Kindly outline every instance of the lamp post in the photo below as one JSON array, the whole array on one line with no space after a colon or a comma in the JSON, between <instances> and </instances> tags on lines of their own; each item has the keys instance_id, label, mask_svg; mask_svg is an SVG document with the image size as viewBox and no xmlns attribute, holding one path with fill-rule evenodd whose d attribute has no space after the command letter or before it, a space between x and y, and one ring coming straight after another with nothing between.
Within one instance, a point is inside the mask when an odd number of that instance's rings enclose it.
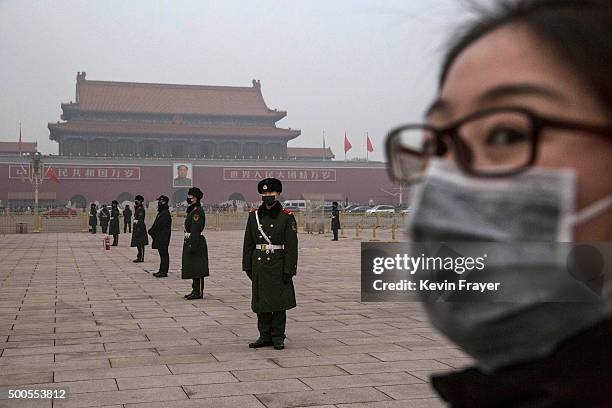
<instances>
[{"instance_id":1,"label":"lamp post","mask_svg":"<svg viewBox=\"0 0 612 408\"><path fill-rule=\"evenodd\" d=\"M36 151L30 153L30 164L29 179L30 183L34 186L34 205L35 223L34 232L40 232L39 219L39 186L43 183L44 179L43 168L42 156L40 152Z\"/></svg>"}]
</instances>

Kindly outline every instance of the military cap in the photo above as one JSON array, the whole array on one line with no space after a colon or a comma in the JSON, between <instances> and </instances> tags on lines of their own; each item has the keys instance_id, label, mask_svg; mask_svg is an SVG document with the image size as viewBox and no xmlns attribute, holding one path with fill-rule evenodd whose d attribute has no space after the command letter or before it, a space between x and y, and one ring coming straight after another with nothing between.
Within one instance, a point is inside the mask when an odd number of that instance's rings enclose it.
<instances>
[{"instance_id":1,"label":"military cap","mask_svg":"<svg viewBox=\"0 0 612 408\"><path fill-rule=\"evenodd\" d=\"M168 197L164 195L160 195L156 200L160 201L169 202L169 198Z\"/></svg>"},{"instance_id":2,"label":"military cap","mask_svg":"<svg viewBox=\"0 0 612 408\"><path fill-rule=\"evenodd\" d=\"M135 197L135 201L139 201L144 202L144 197L141 195L136 195Z\"/></svg>"},{"instance_id":3,"label":"military cap","mask_svg":"<svg viewBox=\"0 0 612 408\"><path fill-rule=\"evenodd\" d=\"M190 195L199 199L202 199L203 195L202 191L198 188L197 187L193 187L188 190L188 195Z\"/></svg>"},{"instance_id":4,"label":"military cap","mask_svg":"<svg viewBox=\"0 0 612 408\"><path fill-rule=\"evenodd\" d=\"M333 202L332 203L333 206L338 206L338 202L335 201Z\"/></svg>"},{"instance_id":5,"label":"military cap","mask_svg":"<svg viewBox=\"0 0 612 408\"><path fill-rule=\"evenodd\" d=\"M118 201L116 200L112 200L111 204L118 205Z\"/></svg>"},{"instance_id":6,"label":"military cap","mask_svg":"<svg viewBox=\"0 0 612 408\"><path fill-rule=\"evenodd\" d=\"M275 178L267 178L262 180L258 184L258 192L261 194L270 192L274 192L281 193L282 191L282 185L281 181Z\"/></svg>"}]
</instances>

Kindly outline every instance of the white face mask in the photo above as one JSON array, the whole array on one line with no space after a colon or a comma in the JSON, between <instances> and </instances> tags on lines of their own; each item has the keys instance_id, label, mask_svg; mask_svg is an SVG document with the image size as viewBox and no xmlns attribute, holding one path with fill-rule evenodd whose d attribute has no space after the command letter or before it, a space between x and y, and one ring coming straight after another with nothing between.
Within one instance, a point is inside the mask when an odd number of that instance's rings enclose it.
<instances>
[{"instance_id":1,"label":"white face mask","mask_svg":"<svg viewBox=\"0 0 612 408\"><path fill-rule=\"evenodd\" d=\"M518 260L512 265L523 270L536 272L549 283L544 290L534 288L529 282L520 279L510 282L517 295L517 302L426 302L425 307L434 326L476 359L480 368L489 371L506 365L547 355L564 339L598 321L603 315L603 307L596 298L592 303L553 303L554 299L576 289L564 280L556 279L559 273L567 273L554 251L534 249L536 256L529 258L516 258L516 244L530 242L572 242L574 227L612 206L612 196L607 197L576 213L574 209L576 176L572 170L533 170L510 178L480 179L465 176L451 163L434 158L429 166L422 183L417 187L413 202L413 211L408 230L413 242L478 242L501 243L499 255ZM492 269L490 279L506 275L503 269ZM551 260L549 268L541 269L537 259Z\"/></svg>"},{"instance_id":2,"label":"white face mask","mask_svg":"<svg viewBox=\"0 0 612 408\"><path fill-rule=\"evenodd\" d=\"M433 158L428 168L422 183L417 186L412 207L421 214L412 218L409 229L416 240L449 240L449 234L457 240L466 239L493 242L516 242L529 241L552 242L572 242L574 228L600 214L612 206L612 193L579 211L575 212L576 190L576 175L572 169L550 170L532 170L514 177L494 179L480 179L464 175L451 163Z\"/></svg>"}]
</instances>

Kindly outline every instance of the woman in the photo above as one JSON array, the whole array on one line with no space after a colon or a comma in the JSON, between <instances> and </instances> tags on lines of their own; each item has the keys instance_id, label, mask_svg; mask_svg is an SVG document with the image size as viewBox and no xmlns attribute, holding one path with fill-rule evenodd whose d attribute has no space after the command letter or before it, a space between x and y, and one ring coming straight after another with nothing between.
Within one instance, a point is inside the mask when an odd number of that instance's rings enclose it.
<instances>
[{"instance_id":1,"label":"woman","mask_svg":"<svg viewBox=\"0 0 612 408\"><path fill-rule=\"evenodd\" d=\"M414 209L409 231L414 242L482 241L500 243L506 251L523 242L612 242L612 77L609 70L612 59L612 8L609 1L590 0L518 0L505 4L469 26L454 42L443 63L437 98L426 113L426 124L401 126L390 133L387 144L391 174L394 178L410 182L420 162L426 165L413 205ZM455 373L433 377L433 386L453 407L518 406L609 406L612 396L612 320L604 298L592 294L588 302L560 302L554 296L565 291L560 280L550 279L539 294L523 281L515 282L521 302L463 303L439 302L424 304L434 325L476 360L476 367ZM594 293L602 293L603 274L596 276L599 285L588 282ZM538 272L536 263L530 264L527 259L519 259L526 272ZM542 252L541 260L550 261L552 253Z\"/></svg>"},{"instance_id":2,"label":"woman","mask_svg":"<svg viewBox=\"0 0 612 408\"><path fill-rule=\"evenodd\" d=\"M192 292L184 296L188 300L203 299L204 277L209 276L207 243L203 233L205 226L205 214L200 202L204 195L199 188L193 187L188 190L187 200L190 205L187 209L187 214L184 225L185 236L184 240L182 256L182 279L192 279Z\"/></svg>"}]
</instances>

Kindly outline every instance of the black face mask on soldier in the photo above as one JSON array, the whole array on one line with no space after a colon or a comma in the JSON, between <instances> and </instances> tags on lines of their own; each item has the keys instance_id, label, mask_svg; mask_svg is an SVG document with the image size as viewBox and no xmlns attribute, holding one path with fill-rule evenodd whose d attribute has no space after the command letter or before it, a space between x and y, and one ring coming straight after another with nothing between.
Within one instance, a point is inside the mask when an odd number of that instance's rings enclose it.
<instances>
[{"instance_id":1,"label":"black face mask on soldier","mask_svg":"<svg viewBox=\"0 0 612 408\"><path fill-rule=\"evenodd\" d=\"M191 205L194 201L193 198L187 197L186 201L187 203L187 204Z\"/></svg>"},{"instance_id":2,"label":"black face mask on soldier","mask_svg":"<svg viewBox=\"0 0 612 408\"><path fill-rule=\"evenodd\" d=\"M274 196L262 196L262 202L268 206L272 206L276 201L276 197Z\"/></svg>"}]
</instances>

